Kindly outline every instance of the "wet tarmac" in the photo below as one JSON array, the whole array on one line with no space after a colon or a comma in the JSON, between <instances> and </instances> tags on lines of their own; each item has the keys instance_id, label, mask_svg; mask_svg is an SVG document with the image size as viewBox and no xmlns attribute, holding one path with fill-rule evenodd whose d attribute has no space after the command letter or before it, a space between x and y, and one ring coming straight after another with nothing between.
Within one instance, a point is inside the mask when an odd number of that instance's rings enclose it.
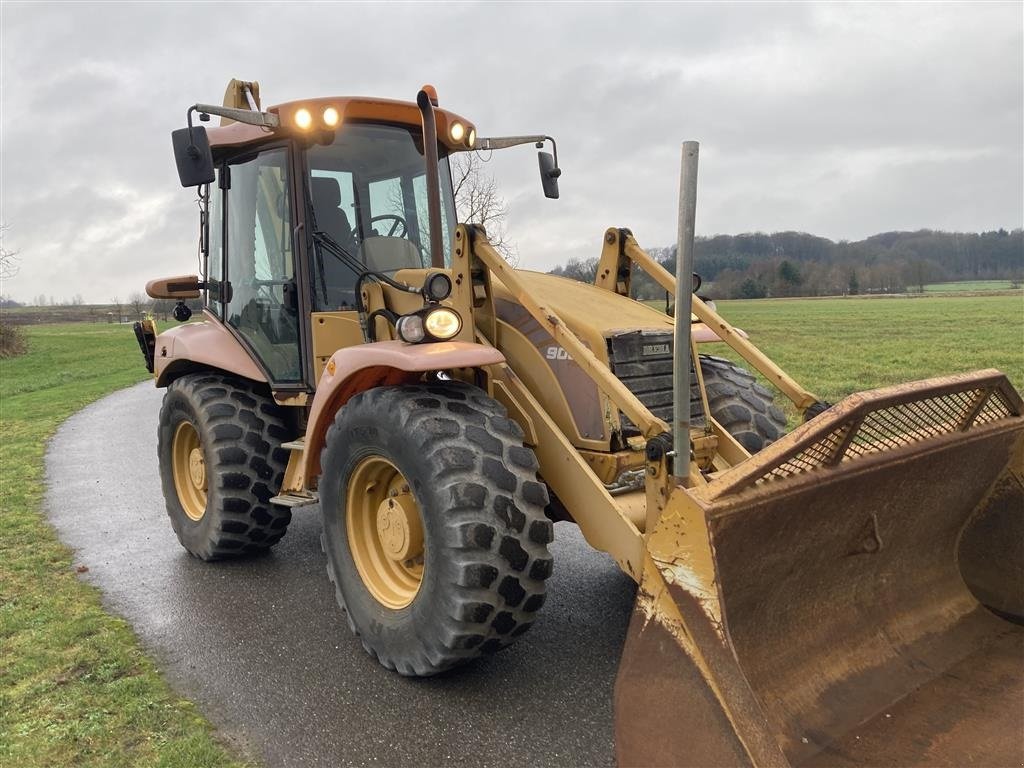
<instances>
[{"instance_id":1,"label":"wet tarmac","mask_svg":"<svg viewBox=\"0 0 1024 768\"><path fill-rule=\"evenodd\" d=\"M555 565L547 602L535 626L514 647L465 668L431 679L405 679L378 666L350 633L333 597L319 544L320 516L315 506L297 511L287 535L268 555L248 560L208 564L190 557L178 544L166 515L157 472L155 426L162 392L148 383L109 396L67 420L54 438L47 453L47 510L62 539L76 550L75 564L89 567L81 578L101 588L108 609L126 618L179 692L195 701L225 739L256 761L272 766L432 766L463 765L596 766L613 764L611 693L635 588L609 558L590 549L572 524L556 524Z\"/></svg>"}]
</instances>

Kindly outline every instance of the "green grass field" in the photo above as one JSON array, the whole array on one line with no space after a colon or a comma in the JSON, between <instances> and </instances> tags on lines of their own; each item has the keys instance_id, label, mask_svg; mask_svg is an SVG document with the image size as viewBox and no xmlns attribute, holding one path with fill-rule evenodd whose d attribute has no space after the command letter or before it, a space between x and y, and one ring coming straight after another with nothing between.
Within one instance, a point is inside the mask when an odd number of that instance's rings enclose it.
<instances>
[{"instance_id":1,"label":"green grass field","mask_svg":"<svg viewBox=\"0 0 1024 768\"><path fill-rule=\"evenodd\" d=\"M77 580L70 550L61 544L42 514L44 445L61 421L90 402L110 392L147 377L130 326L77 324L28 327L29 353L22 357L0 360L0 658L0 766L214 766L234 764L194 705L172 692L138 642L127 623L104 612L98 591Z\"/></svg>"},{"instance_id":2,"label":"green grass field","mask_svg":"<svg viewBox=\"0 0 1024 768\"><path fill-rule=\"evenodd\" d=\"M976 297L875 298L758 300L717 302L719 312L733 324L749 332L752 341L802 385L831 402L858 391L945 374L988 368L1000 368L1020 391L1024 388L1024 295ZM725 344L702 345L701 351L741 361Z\"/></svg>"}]
</instances>

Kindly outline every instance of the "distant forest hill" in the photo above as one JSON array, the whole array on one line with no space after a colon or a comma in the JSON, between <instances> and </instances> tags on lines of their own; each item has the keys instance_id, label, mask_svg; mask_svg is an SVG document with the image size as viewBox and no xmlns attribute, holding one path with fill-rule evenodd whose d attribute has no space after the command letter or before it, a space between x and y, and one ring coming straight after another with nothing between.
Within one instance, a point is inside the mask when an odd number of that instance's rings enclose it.
<instances>
[{"instance_id":1,"label":"distant forest hill","mask_svg":"<svg viewBox=\"0 0 1024 768\"><path fill-rule=\"evenodd\" d=\"M927 230L878 234L856 242L838 242L801 232L758 233L695 238L695 271L700 274L713 299L843 295L916 291L931 283L964 280L1024 280L1024 230L1001 230L979 233L952 233ZM593 283L598 257L582 260L572 260L549 273ZM639 299L661 298L665 292L648 275L635 268L632 294ZM647 249L650 255L675 275L676 245Z\"/></svg>"}]
</instances>

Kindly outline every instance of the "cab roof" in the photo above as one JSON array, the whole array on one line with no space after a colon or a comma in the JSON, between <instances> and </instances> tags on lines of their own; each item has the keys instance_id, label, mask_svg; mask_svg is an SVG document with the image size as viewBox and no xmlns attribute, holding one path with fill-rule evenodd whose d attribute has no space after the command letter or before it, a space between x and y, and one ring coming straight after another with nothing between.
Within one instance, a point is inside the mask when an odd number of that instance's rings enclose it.
<instances>
[{"instance_id":1,"label":"cab roof","mask_svg":"<svg viewBox=\"0 0 1024 768\"><path fill-rule=\"evenodd\" d=\"M206 129L212 149L240 146L268 140L276 137L306 135L318 129L328 129L321 123L323 111L331 106L339 112L340 121L334 130L342 128L347 121L364 121L406 125L418 128L421 124L420 110L414 102L368 97L337 96L291 101L269 107L266 111L279 115L281 125L274 129L226 120L219 126ZM449 127L458 120L465 128L464 135L468 136L475 126L460 115L445 109L434 108L438 140L451 151L468 150L465 141L454 141L450 135ZM314 125L306 129L299 128L295 121L295 114L304 107L313 115Z\"/></svg>"}]
</instances>

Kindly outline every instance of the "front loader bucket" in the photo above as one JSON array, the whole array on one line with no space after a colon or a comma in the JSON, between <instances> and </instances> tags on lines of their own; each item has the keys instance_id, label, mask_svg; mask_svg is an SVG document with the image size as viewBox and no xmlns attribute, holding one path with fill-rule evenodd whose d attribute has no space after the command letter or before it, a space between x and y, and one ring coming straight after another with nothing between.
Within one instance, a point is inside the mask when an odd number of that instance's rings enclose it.
<instances>
[{"instance_id":1,"label":"front loader bucket","mask_svg":"<svg viewBox=\"0 0 1024 768\"><path fill-rule=\"evenodd\" d=\"M616 742L619 765L950 765L1018 766L1024 764L1024 423L1020 396L997 371L984 371L854 395L700 489L676 488L649 539L645 567L616 685Z\"/></svg>"}]
</instances>

